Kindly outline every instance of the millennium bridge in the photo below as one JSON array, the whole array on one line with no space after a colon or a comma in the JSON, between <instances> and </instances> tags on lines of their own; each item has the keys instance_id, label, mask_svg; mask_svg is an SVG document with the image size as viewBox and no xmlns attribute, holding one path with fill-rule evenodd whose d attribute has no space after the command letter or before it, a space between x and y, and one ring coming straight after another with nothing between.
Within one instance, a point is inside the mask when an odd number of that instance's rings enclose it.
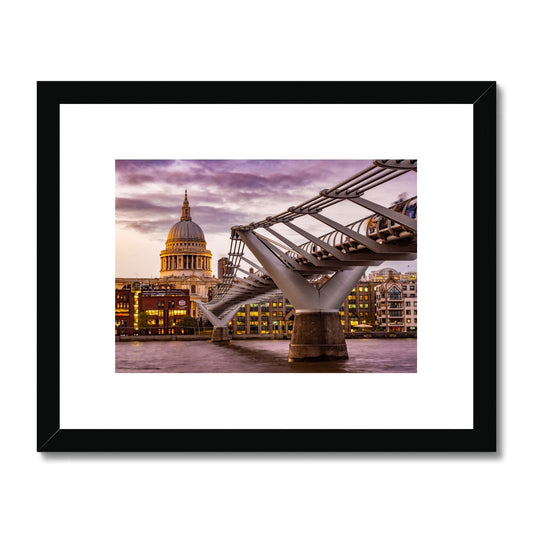
<instances>
[{"instance_id":1,"label":"millennium bridge","mask_svg":"<svg viewBox=\"0 0 533 533\"><path fill-rule=\"evenodd\" d=\"M370 166L330 188L323 190L316 196L275 216L270 216L263 220L231 228L231 245L222 281L210 302L195 302L213 326L212 342L226 342L230 340L228 324L243 304L260 302L282 294L296 310L288 357L289 362L340 359L349 358L339 316L339 307L364 274L368 266L380 265L384 260L409 261L416 259L417 243L417 197L402 199L387 207L365 199L365 193L407 173L417 171L417 160L375 160ZM353 208L353 203L369 211L369 215L347 225L322 213L326 208L346 206L347 202ZM317 236L302 228L305 217L311 217L331 228L329 233ZM288 228L306 240L298 244L281 232L282 228Z\"/></svg>"}]
</instances>

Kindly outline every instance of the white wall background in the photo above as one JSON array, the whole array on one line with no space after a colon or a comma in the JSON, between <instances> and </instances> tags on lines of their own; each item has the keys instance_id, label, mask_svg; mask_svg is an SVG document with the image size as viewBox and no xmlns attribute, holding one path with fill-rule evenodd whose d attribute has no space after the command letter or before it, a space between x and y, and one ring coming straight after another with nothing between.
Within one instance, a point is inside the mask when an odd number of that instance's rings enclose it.
<instances>
[{"instance_id":1,"label":"white wall background","mask_svg":"<svg viewBox=\"0 0 533 533\"><path fill-rule=\"evenodd\" d=\"M0 527L6 531L103 532L321 531L422 532L530 530L531 426L531 379L533 368L530 345L518 316L528 316L521 292L527 286L529 258L522 251L529 235L515 230L525 225L531 196L531 171L527 165L531 142L529 123L532 119L529 20L523 2L460 2L452 0L444 4L421 2L278 2L104 2L97 0L87 4L57 1L14 3L3 9L0 131L2 152L2 282L2 366L0 389L2 410ZM206 454L75 454L45 455L35 452L35 227L36 223L35 146L35 80L496 80L499 84L499 285L491 313L498 312L500 452L494 455L452 454Z\"/></svg>"}]
</instances>

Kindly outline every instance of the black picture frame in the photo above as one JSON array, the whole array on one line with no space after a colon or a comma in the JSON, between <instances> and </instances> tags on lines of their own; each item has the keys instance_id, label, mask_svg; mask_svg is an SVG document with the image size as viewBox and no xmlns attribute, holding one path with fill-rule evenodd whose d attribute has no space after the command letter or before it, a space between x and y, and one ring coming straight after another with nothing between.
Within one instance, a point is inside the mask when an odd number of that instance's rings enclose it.
<instances>
[{"instance_id":1,"label":"black picture frame","mask_svg":"<svg viewBox=\"0 0 533 533\"><path fill-rule=\"evenodd\" d=\"M85 82L37 81L37 284L37 450L41 452L81 451L100 452L168 452L172 451L215 452L491 452L497 451L496 432L496 315L492 290L496 288L496 218L485 213L496 214L496 81L375 82L316 81L200 82L191 81L177 82ZM60 366L59 319L60 245L59 232L60 120L60 104L107 104L117 104L276 103L299 104L469 104L473 106L474 214L474 310L473 429L467 429L224 429L62 429L60 421Z\"/></svg>"}]
</instances>

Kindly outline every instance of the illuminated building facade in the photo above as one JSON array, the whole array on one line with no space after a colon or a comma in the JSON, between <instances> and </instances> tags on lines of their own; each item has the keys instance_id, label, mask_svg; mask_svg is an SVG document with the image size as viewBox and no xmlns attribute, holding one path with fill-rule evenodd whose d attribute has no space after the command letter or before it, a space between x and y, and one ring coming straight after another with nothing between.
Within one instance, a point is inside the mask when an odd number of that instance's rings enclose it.
<instances>
[{"instance_id":1,"label":"illuminated building facade","mask_svg":"<svg viewBox=\"0 0 533 533\"><path fill-rule=\"evenodd\" d=\"M342 326L345 333L350 333L356 331L363 331L366 329L373 329L376 325L376 288L379 283L364 280L358 282L346 299L340 310L340 317Z\"/></svg>"},{"instance_id":2,"label":"illuminated building facade","mask_svg":"<svg viewBox=\"0 0 533 533\"><path fill-rule=\"evenodd\" d=\"M115 334L120 336L127 335L175 335L190 332L179 323L186 315L190 315L190 308L191 304L188 290L178 289L169 284L149 285L143 285L139 282L135 282L131 285L127 285L120 289L115 289Z\"/></svg>"},{"instance_id":3,"label":"illuminated building facade","mask_svg":"<svg viewBox=\"0 0 533 533\"><path fill-rule=\"evenodd\" d=\"M413 332L417 331L417 288L416 271L404 274L387 268L389 278L379 281L361 280L354 287L339 310L340 321L345 333L363 332L372 330ZM260 303L243 305L232 320L230 327L234 336L243 335L270 335L285 337L291 335L294 318L294 309L284 297ZM388 291L392 285L396 286L401 295L399 300L388 299Z\"/></svg>"},{"instance_id":4,"label":"illuminated building facade","mask_svg":"<svg viewBox=\"0 0 533 533\"><path fill-rule=\"evenodd\" d=\"M393 279L397 281L417 281L417 272L410 272L402 273L389 267L382 269L369 272L366 278L369 281L380 283L387 281L389 279Z\"/></svg>"},{"instance_id":5,"label":"illuminated building facade","mask_svg":"<svg viewBox=\"0 0 533 533\"><path fill-rule=\"evenodd\" d=\"M243 305L238 311L233 319L230 327L234 336L243 335L273 335L279 337L287 337L292 331L294 316L294 309L286 299L282 297L263 302Z\"/></svg>"}]
</instances>

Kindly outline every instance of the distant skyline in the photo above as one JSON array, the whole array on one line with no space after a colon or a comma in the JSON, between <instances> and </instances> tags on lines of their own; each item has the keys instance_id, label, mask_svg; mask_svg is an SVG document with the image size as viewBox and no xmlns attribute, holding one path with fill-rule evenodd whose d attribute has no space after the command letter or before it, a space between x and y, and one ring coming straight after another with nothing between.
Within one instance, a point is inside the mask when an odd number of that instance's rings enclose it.
<instances>
[{"instance_id":1,"label":"distant skyline","mask_svg":"<svg viewBox=\"0 0 533 533\"><path fill-rule=\"evenodd\" d=\"M217 261L229 252L231 226L242 225L274 215L317 195L320 190L331 187L370 165L373 160L116 160L116 200L115 221L116 277L159 277L159 253L165 246L168 231L180 218L185 189L188 195L192 218L204 231L208 249L213 252L213 274L217 274ZM402 194L409 197L417 194L416 173L410 172L366 193L366 198L388 206ZM369 212L348 201L336 214L345 224L367 216ZM416 270L416 260L408 262L386 262L379 266L369 267L368 272L389 266L403 272ZM331 230L312 220L306 228L322 234ZM299 235L297 242L305 240Z\"/></svg>"}]
</instances>

